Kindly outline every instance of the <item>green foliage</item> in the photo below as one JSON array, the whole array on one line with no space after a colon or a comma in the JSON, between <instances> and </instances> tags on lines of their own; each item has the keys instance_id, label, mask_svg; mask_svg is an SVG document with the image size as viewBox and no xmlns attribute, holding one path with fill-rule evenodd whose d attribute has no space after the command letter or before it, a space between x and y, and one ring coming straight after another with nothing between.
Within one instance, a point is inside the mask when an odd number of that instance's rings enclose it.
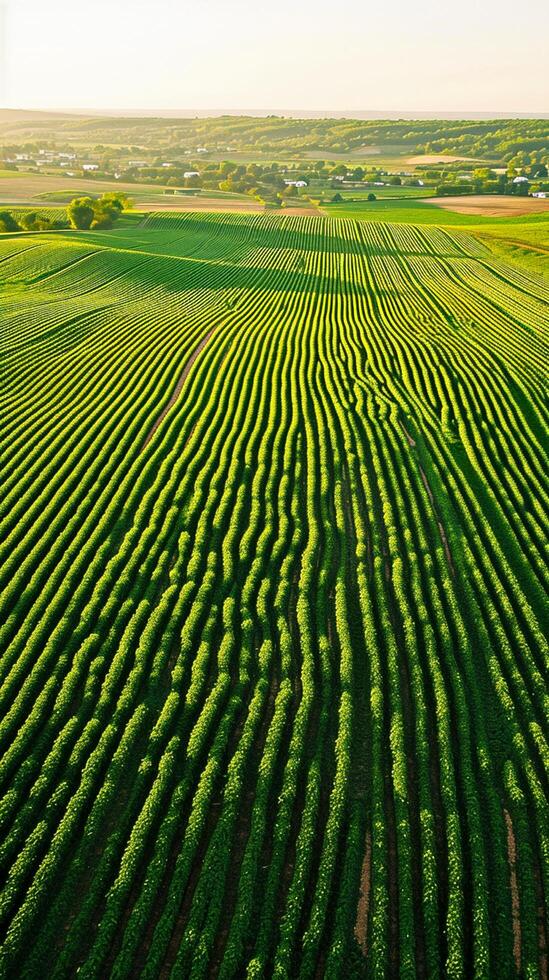
<instances>
[{"instance_id":1,"label":"green foliage","mask_svg":"<svg viewBox=\"0 0 549 980\"><path fill-rule=\"evenodd\" d=\"M84 230L89 229L95 216L94 201L91 197L83 197L81 198L75 198L69 205L67 209L67 214L71 227L78 230Z\"/></svg>"},{"instance_id":2,"label":"green foliage","mask_svg":"<svg viewBox=\"0 0 549 980\"><path fill-rule=\"evenodd\" d=\"M67 208L67 214L71 227L79 230L96 229L100 230L111 228L114 222L119 216L123 210L127 209L132 205L126 194L110 192L102 195L98 198L87 197L74 199Z\"/></svg>"},{"instance_id":3,"label":"green foliage","mask_svg":"<svg viewBox=\"0 0 549 980\"><path fill-rule=\"evenodd\" d=\"M14 217L11 212L5 210L0 212L0 232L16 232L21 230L20 225Z\"/></svg>"}]
</instances>

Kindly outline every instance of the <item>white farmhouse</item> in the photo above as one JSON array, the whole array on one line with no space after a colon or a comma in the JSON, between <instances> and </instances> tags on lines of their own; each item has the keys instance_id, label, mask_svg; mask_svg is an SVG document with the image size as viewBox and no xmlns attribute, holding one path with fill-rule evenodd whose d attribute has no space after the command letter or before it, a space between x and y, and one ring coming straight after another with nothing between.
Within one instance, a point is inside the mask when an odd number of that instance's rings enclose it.
<instances>
[{"instance_id":1,"label":"white farmhouse","mask_svg":"<svg viewBox=\"0 0 549 980\"><path fill-rule=\"evenodd\" d=\"M527 177L523 176L518 176L513 179L513 184L515 184L528 183L529 181Z\"/></svg>"},{"instance_id":2,"label":"white farmhouse","mask_svg":"<svg viewBox=\"0 0 549 980\"><path fill-rule=\"evenodd\" d=\"M293 180L285 179L284 182L286 186L294 186L298 188L302 188L307 186L307 182L303 180Z\"/></svg>"},{"instance_id":3,"label":"white farmhouse","mask_svg":"<svg viewBox=\"0 0 549 980\"><path fill-rule=\"evenodd\" d=\"M99 165L97 164L90 163L86 164L83 164L82 169L85 171L95 171L99 170Z\"/></svg>"},{"instance_id":4,"label":"white farmhouse","mask_svg":"<svg viewBox=\"0 0 549 980\"><path fill-rule=\"evenodd\" d=\"M184 180L185 179L186 179L194 177L199 177L200 173L196 171L187 171L183 173Z\"/></svg>"},{"instance_id":5,"label":"white farmhouse","mask_svg":"<svg viewBox=\"0 0 549 980\"><path fill-rule=\"evenodd\" d=\"M535 198L541 198L543 199L547 198L547 192L545 191L536 191L538 192L533 192L531 196Z\"/></svg>"}]
</instances>

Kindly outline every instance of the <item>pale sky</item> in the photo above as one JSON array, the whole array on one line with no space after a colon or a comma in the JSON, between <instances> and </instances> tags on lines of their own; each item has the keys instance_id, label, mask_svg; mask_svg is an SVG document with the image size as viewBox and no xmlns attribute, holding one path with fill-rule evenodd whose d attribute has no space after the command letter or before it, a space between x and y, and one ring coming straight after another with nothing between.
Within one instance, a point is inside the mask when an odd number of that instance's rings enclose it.
<instances>
[{"instance_id":1,"label":"pale sky","mask_svg":"<svg viewBox=\"0 0 549 980\"><path fill-rule=\"evenodd\" d=\"M382 0L376 4L369 0L301 0L85 0L0 0L0 61L0 106L16 108L170 109L333 110L549 112L549 3L545 0L431 0Z\"/></svg>"}]
</instances>

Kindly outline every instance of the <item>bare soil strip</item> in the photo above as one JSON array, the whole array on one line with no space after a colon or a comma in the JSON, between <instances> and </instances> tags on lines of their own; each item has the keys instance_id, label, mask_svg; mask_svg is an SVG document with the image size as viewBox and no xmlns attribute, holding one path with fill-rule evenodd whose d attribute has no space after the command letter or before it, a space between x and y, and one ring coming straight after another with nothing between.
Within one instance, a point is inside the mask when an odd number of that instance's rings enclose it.
<instances>
[{"instance_id":1,"label":"bare soil strip","mask_svg":"<svg viewBox=\"0 0 549 980\"><path fill-rule=\"evenodd\" d=\"M453 577L455 577L455 570L449 545L443 524L437 514L434 498L431 488L426 475L422 467L419 466L421 477L429 498L429 500L437 518L437 523L439 532L444 549L447 562Z\"/></svg>"},{"instance_id":2,"label":"bare soil strip","mask_svg":"<svg viewBox=\"0 0 549 980\"><path fill-rule=\"evenodd\" d=\"M371 881L371 861L372 841L370 831L367 831L366 837L365 850L361 872L360 892L355 925L355 936L362 952L365 957L367 954L367 929L370 903Z\"/></svg>"},{"instance_id":3,"label":"bare soil strip","mask_svg":"<svg viewBox=\"0 0 549 980\"><path fill-rule=\"evenodd\" d=\"M442 209L464 214L494 217L517 216L535 213L546 213L549 217L549 199L543 199L502 195L465 195L459 196L436 198L429 198L428 203Z\"/></svg>"},{"instance_id":4,"label":"bare soil strip","mask_svg":"<svg viewBox=\"0 0 549 980\"><path fill-rule=\"evenodd\" d=\"M510 881L512 904L513 951L513 955L516 969L518 974L520 974L521 962L521 933L520 906L516 867L517 853L515 836L511 817L507 809L504 809L504 814L507 830L508 859L510 872Z\"/></svg>"},{"instance_id":5,"label":"bare soil strip","mask_svg":"<svg viewBox=\"0 0 549 980\"><path fill-rule=\"evenodd\" d=\"M404 433L407 440L409 446L411 447L415 447L416 443L414 439L413 439L402 421L400 421L400 425Z\"/></svg>"},{"instance_id":6,"label":"bare soil strip","mask_svg":"<svg viewBox=\"0 0 549 980\"><path fill-rule=\"evenodd\" d=\"M214 326L200 342L194 350L187 361L170 399L165 407L156 419L148 433L141 447L141 451L147 446L155 432L171 408L175 403L182 389L184 383L194 362L207 343L216 328Z\"/></svg>"}]
</instances>

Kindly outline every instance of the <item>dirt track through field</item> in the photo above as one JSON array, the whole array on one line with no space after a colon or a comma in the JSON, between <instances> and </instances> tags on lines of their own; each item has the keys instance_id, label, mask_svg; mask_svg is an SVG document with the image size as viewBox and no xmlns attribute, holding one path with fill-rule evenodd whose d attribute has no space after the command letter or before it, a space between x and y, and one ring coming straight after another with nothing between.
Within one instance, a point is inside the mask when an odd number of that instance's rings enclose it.
<instances>
[{"instance_id":1,"label":"dirt track through field","mask_svg":"<svg viewBox=\"0 0 549 980\"><path fill-rule=\"evenodd\" d=\"M517 973L520 974L521 962L521 933L520 906L516 867L517 851L513 825L511 817L507 809L504 809L504 814L507 831L508 859L509 864L512 905L513 949L513 955Z\"/></svg>"},{"instance_id":2,"label":"dirt track through field","mask_svg":"<svg viewBox=\"0 0 549 980\"><path fill-rule=\"evenodd\" d=\"M370 830L366 836L365 852L361 872L360 892L355 927L355 936L362 952L365 957L367 954L367 930L370 901L371 881L371 859L372 843Z\"/></svg>"},{"instance_id":3,"label":"dirt track through field","mask_svg":"<svg viewBox=\"0 0 549 980\"><path fill-rule=\"evenodd\" d=\"M424 485L432 507L435 512L439 533L443 546L447 563L450 569L452 576L455 577L455 569L448 541L443 524L436 511L434 496L423 467L419 466L422 481Z\"/></svg>"},{"instance_id":4,"label":"dirt track through field","mask_svg":"<svg viewBox=\"0 0 549 980\"><path fill-rule=\"evenodd\" d=\"M200 342L194 350L187 361L170 399L168 403L156 419L148 433L141 447L141 451L146 447L157 429L171 408L175 403L182 389L184 383L194 362L207 343L216 328L214 326Z\"/></svg>"}]
</instances>

